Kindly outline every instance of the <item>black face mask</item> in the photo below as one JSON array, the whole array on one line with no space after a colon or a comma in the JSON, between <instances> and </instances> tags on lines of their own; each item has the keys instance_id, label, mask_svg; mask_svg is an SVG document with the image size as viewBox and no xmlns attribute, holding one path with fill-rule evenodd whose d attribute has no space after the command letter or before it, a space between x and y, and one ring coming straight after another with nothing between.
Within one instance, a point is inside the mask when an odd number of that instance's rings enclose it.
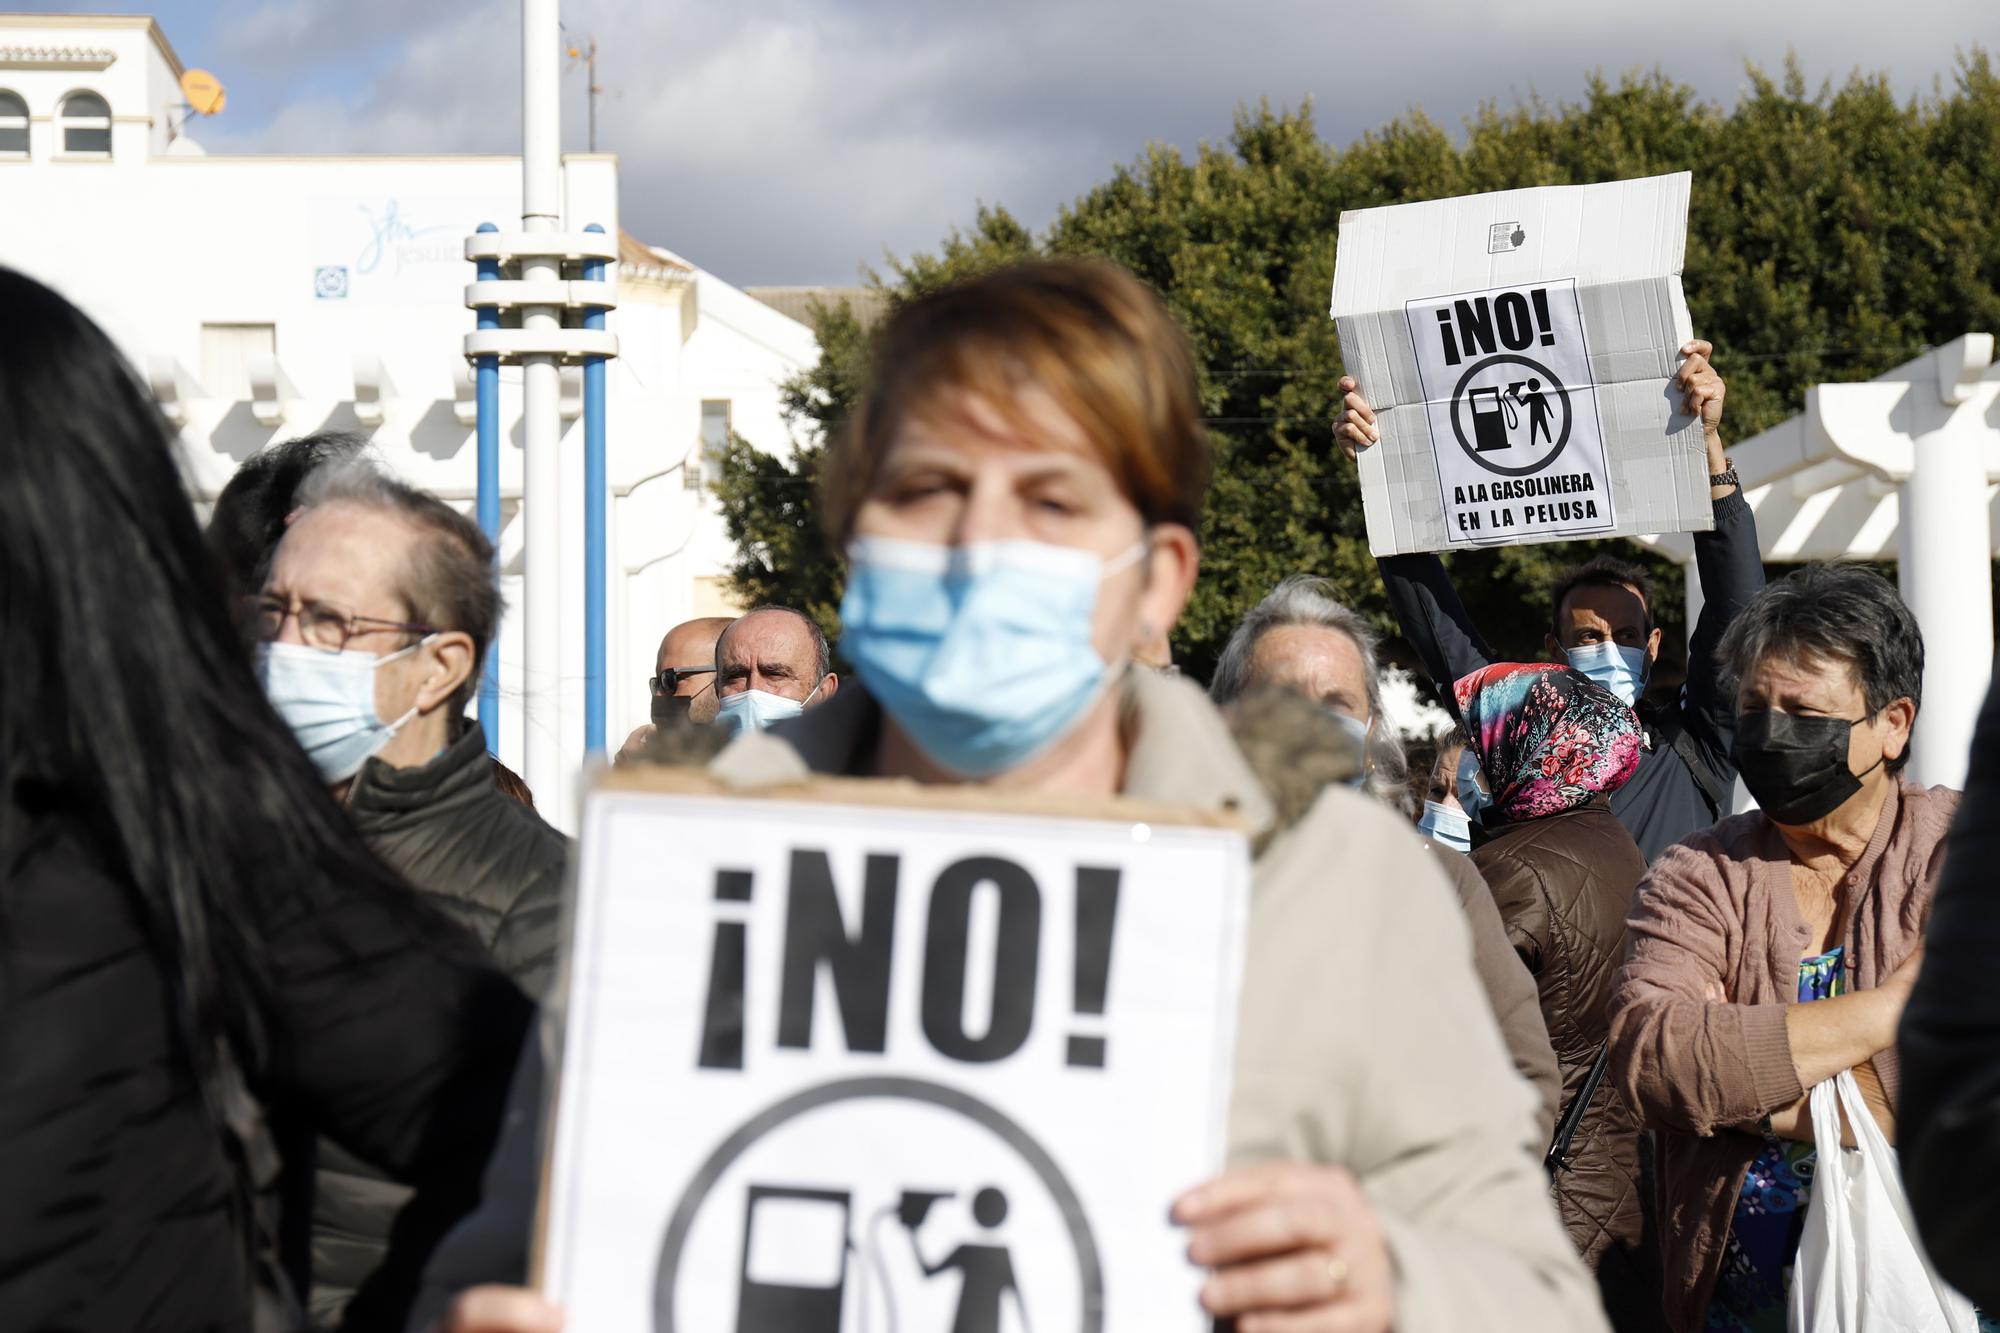
<instances>
[{"instance_id":1,"label":"black face mask","mask_svg":"<svg viewBox=\"0 0 2000 1333\"><path fill-rule=\"evenodd\" d=\"M1740 715L1731 754L1750 794L1771 819L1782 825L1805 825L1825 817L1863 788L1859 777L1848 766L1849 738L1856 719L1799 716L1773 711Z\"/></svg>"},{"instance_id":2,"label":"black face mask","mask_svg":"<svg viewBox=\"0 0 2000 1333\"><path fill-rule=\"evenodd\" d=\"M655 726L669 726L687 724L693 696L655 695L651 702L651 716Z\"/></svg>"}]
</instances>

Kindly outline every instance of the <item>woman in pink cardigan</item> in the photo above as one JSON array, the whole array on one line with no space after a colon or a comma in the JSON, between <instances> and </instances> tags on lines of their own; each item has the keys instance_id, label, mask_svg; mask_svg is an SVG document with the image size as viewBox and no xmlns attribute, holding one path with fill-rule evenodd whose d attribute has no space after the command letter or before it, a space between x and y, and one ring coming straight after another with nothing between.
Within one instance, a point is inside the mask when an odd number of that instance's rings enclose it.
<instances>
[{"instance_id":1,"label":"woman in pink cardigan","mask_svg":"<svg viewBox=\"0 0 2000 1333\"><path fill-rule=\"evenodd\" d=\"M1659 1135L1660 1227L1666 1273L1665 1312L1676 1331L1784 1329L1786 1295L1812 1180L1813 1148L1807 1093L1813 1085L1851 1068L1878 1122L1893 1142L1897 1023L1921 959L1921 941L1958 793L1901 781L1921 692L1924 645L1914 618L1885 579L1859 566L1809 566L1770 586L1733 623L1717 652L1739 686L1734 758L1759 810L1729 818L1667 850L1641 885L1611 1003L1611 1067L1628 1101Z\"/></svg>"}]
</instances>

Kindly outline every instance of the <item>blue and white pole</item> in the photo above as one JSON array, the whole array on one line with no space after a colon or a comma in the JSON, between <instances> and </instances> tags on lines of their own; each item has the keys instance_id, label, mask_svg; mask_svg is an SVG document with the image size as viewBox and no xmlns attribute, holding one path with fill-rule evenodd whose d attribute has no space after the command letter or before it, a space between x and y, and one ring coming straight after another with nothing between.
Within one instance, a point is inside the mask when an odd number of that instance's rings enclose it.
<instances>
[{"instance_id":1,"label":"blue and white pole","mask_svg":"<svg viewBox=\"0 0 2000 1333\"><path fill-rule=\"evenodd\" d=\"M492 538L499 535L497 367L519 365L523 382L521 515L522 549L520 764L531 791L560 809L575 771L566 767L555 720L564 659L575 650L560 637L559 531L560 366L584 364L587 384L587 626L587 732L589 749L604 747L605 359L618 355L617 337L605 328L604 311L616 305L617 240L598 227L573 233L562 231L562 167L559 150L560 37L557 0L521 0L523 47L522 221L519 231L503 232L487 224L465 242L465 256L478 265L478 279L466 289L465 304L479 313L476 329L465 335L463 353L478 366L479 519ZM496 674L482 680L481 717L490 747L498 739Z\"/></svg>"},{"instance_id":2,"label":"blue and white pole","mask_svg":"<svg viewBox=\"0 0 2000 1333\"><path fill-rule=\"evenodd\" d=\"M605 750L606 668L606 524L605 413L606 357L592 354L583 359L585 590L585 711L586 751L596 753ZM606 318L603 306L586 305L583 322L585 329L604 330ZM587 259L583 273L587 282L602 282L606 265L601 259ZM603 226L591 223L585 232L603 234Z\"/></svg>"},{"instance_id":3,"label":"blue and white pole","mask_svg":"<svg viewBox=\"0 0 2000 1333\"><path fill-rule=\"evenodd\" d=\"M480 528L493 547L497 563L501 532L499 460L499 356L490 354L475 357L476 375L477 468L476 517ZM478 703L479 718L489 752L497 755L499 747L498 643L490 646L484 663ZM483 331L501 327L499 306L479 306L475 326ZM482 282L500 279L500 263L495 257L477 260L477 278ZM499 231L495 223L487 222L479 224L477 232L488 235Z\"/></svg>"},{"instance_id":4,"label":"blue and white pole","mask_svg":"<svg viewBox=\"0 0 2000 1333\"><path fill-rule=\"evenodd\" d=\"M568 296L562 285L560 119L560 37L557 0L522 0L523 42L522 249L516 254L522 287L518 304L524 339L539 344L522 348L523 411L522 568L524 778L542 798L559 802L565 789L558 719L563 653L560 610L560 363L564 359L563 312Z\"/></svg>"}]
</instances>

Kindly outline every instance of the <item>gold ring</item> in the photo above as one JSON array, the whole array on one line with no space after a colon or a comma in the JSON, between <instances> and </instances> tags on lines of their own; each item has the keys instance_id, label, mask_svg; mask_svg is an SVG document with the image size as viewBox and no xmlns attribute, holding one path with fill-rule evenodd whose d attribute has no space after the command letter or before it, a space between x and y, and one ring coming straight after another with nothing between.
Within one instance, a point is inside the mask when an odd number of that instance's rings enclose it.
<instances>
[{"instance_id":1,"label":"gold ring","mask_svg":"<svg viewBox=\"0 0 2000 1333\"><path fill-rule=\"evenodd\" d=\"M1349 1263L1335 1254L1326 1260L1326 1275L1336 1294L1345 1287L1350 1273Z\"/></svg>"}]
</instances>

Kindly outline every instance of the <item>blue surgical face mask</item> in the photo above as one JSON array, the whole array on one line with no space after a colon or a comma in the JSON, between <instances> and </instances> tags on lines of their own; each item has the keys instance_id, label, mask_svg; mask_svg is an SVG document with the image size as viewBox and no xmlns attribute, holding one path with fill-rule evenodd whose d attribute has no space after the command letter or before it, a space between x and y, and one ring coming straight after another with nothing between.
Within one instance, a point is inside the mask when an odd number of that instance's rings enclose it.
<instances>
[{"instance_id":1,"label":"blue surgical face mask","mask_svg":"<svg viewBox=\"0 0 2000 1333\"><path fill-rule=\"evenodd\" d=\"M1107 561L1088 551L1028 541L995 541L952 547L884 538L859 538L848 550L849 573L842 609L842 649L871 693L915 745L942 768L963 777L988 777L1018 767L1067 734L1100 696L1112 671L1094 648L1092 630L1100 583L1145 555L1144 542Z\"/></svg>"},{"instance_id":2,"label":"blue surgical face mask","mask_svg":"<svg viewBox=\"0 0 2000 1333\"><path fill-rule=\"evenodd\" d=\"M1354 775L1347 779L1346 785L1355 788L1363 788L1372 769L1371 730L1370 725L1337 710L1328 710L1334 721L1354 742L1357 747L1361 763Z\"/></svg>"},{"instance_id":3,"label":"blue surgical face mask","mask_svg":"<svg viewBox=\"0 0 2000 1333\"><path fill-rule=\"evenodd\" d=\"M415 705L393 723L383 723L375 709L375 678L378 667L416 652L429 637L407 648L381 657L358 650L329 652L303 645L278 642L263 644L259 659L259 674L267 696L329 785L345 781L353 777L418 711Z\"/></svg>"},{"instance_id":4,"label":"blue surgical face mask","mask_svg":"<svg viewBox=\"0 0 2000 1333\"><path fill-rule=\"evenodd\" d=\"M1452 808L1433 801L1426 801L1423 814L1418 822L1419 830L1435 841L1462 853L1470 852L1470 820L1463 810Z\"/></svg>"},{"instance_id":5,"label":"blue surgical face mask","mask_svg":"<svg viewBox=\"0 0 2000 1333\"><path fill-rule=\"evenodd\" d=\"M1576 671L1612 693L1628 706L1633 706L1643 688L1648 665L1645 652L1640 649L1620 646L1609 639L1597 643L1567 650L1569 665Z\"/></svg>"},{"instance_id":6,"label":"blue surgical face mask","mask_svg":"<svg viewBox=\"0 0 2000 1333\"><path fill-rule=\"evenodd\" d=\"M1480 785L1480 766L1478 756L1469 744L1462 750L1456 773L1455 796L1470 826L1481 823L1484 811L1491 805L1491 797Z\"/></svg>"},{"instance_id":7,"label":"blue surgical face mask","mask_svg":"<svg viewBox=\"0 0 2000 1333\"><path fill-rule=\"evenodd\" d=\"M774 723L801 715L821 687L816 686L803 702L761 690L746 690L722 696L719 701L715 724L739 733L761 731Z\"/></svg>"}]
</instances>

